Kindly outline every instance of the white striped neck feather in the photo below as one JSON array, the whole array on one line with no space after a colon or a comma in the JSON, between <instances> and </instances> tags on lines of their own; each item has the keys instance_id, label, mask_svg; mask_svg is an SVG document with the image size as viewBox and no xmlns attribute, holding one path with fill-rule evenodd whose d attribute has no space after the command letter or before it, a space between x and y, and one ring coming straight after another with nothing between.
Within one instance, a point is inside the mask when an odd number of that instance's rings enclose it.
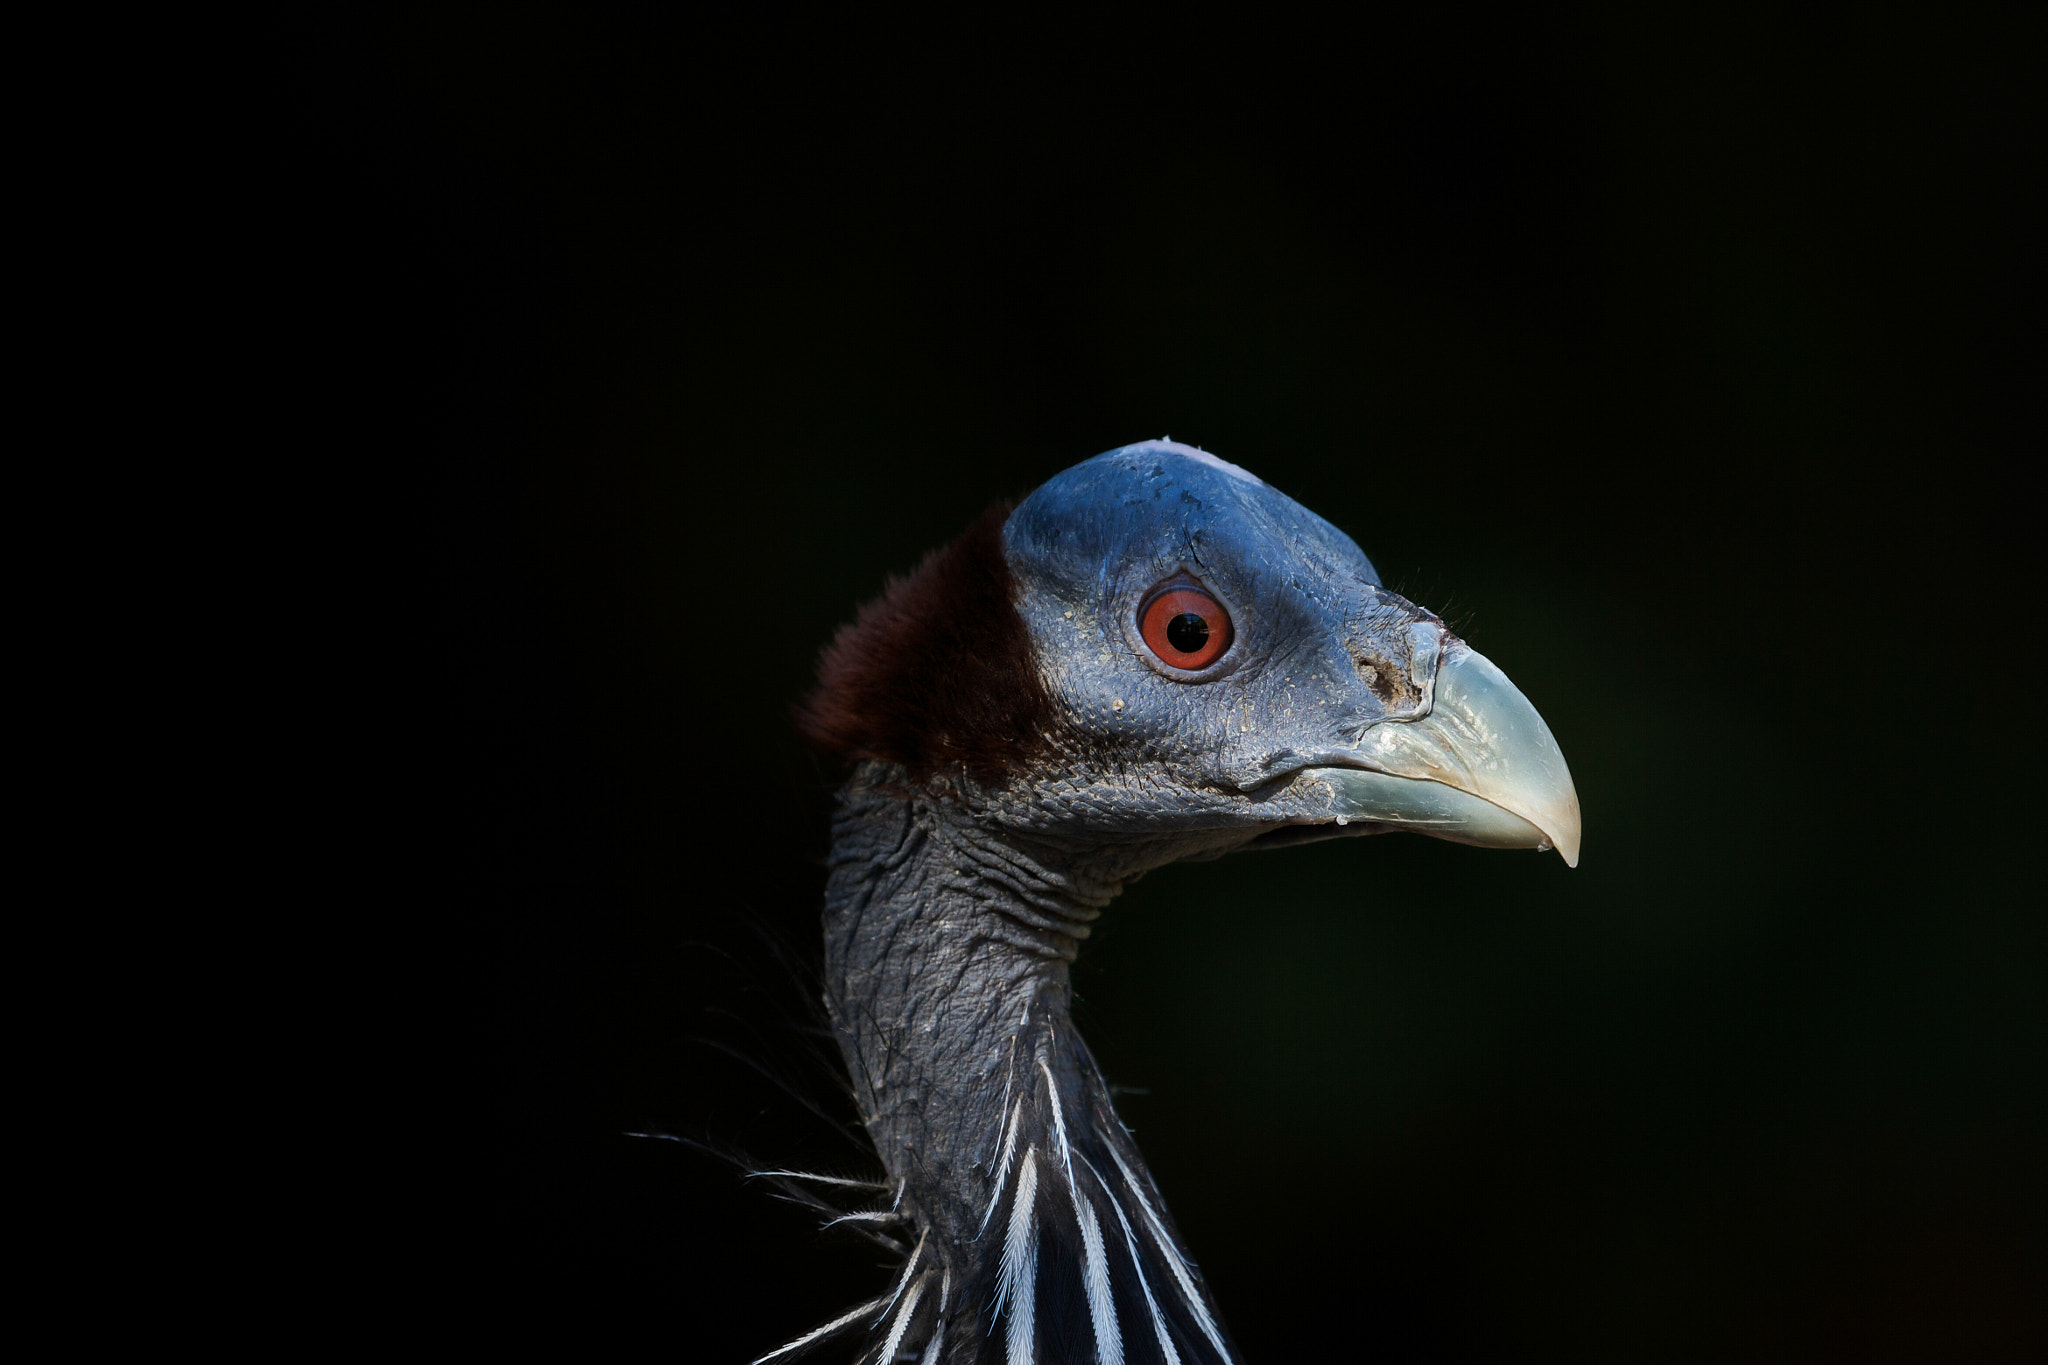
<instances>
[{"instance_id":1,"label":"white striped neck feather","mask_svg":"<svg viewBox=\"0 0 2048 1365\"><path fill-rule=\"evenodd\" d=\"M1158 846L1084 847L1021 828L943 782L913 784L894 766L864 763L840 795L826 908L826 1005L852 1078L856 1101L895 1192L890 1208L872 1214L912 1249L892 1294L844 1321L849 1328L871 1318L871 1360L1192 1364L1235 1359L1209 1294L1112 1103L1094 1060L1071 1024L1069 967L1092 922L1128 877L1173 855Z\"/></svg>"}]
</instances>

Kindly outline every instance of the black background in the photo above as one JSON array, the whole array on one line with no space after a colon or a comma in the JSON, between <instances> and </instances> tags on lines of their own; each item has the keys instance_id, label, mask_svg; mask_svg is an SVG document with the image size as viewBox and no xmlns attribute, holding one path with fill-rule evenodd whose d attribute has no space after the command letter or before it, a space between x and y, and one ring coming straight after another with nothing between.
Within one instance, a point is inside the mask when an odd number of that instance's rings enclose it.
<instances>
[{"instance_id":1,"label":"black background","mask_svg":"<svg viewBox=\"0 0 2048 1365\"><path fill-rule=\"evenodd\" d=\"M2039 45L2013 9L1644 18L1455 12L1323 32L1177 20L1171 29L913 27L781 13L701 25L507 5L290 31L263 116L278 146L267 229L301 245L278 277L311 442L421 510L417 599L440 616L423 679L444 666L432 841L452 868L453 1092L479 1096L460 1170L483 1191L433 1283L478 1337L707 1360L748 1360L875 1290L882 1259L690 1147L621 1135L653 1129L742 1148L763 1162L867 1170L804 1027L830 786L786 720L835 624L984 507L1107 447L1165 433L1231 458L1351 532L1394 586L1447 614L1538 703L1570 757L1587 816L1584 864L1392 838L1165 870L1120 899L1076 969L1087 1032L1249 1359L1501 1360L2018 1359L2042 1341L2044 932L2034 877L2038 611L2023 589L2035 516L2007 474L2039 449ZM422 1191L421 1222L459 1200Z\"/></svg>"}]
</instances>

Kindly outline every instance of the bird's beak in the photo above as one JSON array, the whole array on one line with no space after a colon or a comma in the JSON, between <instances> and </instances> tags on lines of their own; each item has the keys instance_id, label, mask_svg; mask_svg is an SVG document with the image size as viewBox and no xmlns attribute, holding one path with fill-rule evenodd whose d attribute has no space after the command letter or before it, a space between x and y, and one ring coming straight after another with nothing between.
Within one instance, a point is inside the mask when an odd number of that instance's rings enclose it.
<instances>
[{"instance_id":1,"label":"bird's beak","mask_svg":"<svg viewBox=\"0 0 2048 1365\"><path fill-rule=\"evenodd\" d=\"M1430 713L1417 720L1384 722L1367 729L1355 751L1362 767L1314 767L1303 777L1329 785L1338 823L1362 822L1390 829L1403 829L1485 847L1556 849L1570 867L1577 866L1581 833L1580 805L1565 761L1550 730L1530 702L1491 661L1453 637L1446 637L1437 667Z\"/></svg>"}]
</instances>

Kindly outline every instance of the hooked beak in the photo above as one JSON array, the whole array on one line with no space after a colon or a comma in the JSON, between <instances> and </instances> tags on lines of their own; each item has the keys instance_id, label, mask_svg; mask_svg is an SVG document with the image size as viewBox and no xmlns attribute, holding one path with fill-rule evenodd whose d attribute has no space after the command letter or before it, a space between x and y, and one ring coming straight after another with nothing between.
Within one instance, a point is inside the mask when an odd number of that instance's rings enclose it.
<instances>
[{"instance_id":1,"label":"hooked beak","mask_svg":"<svg viewBox=\"0 0 2048 1365\"><path fill-rule=\"evenodd\" d=\"M1498 667L1454 637L1447 637L1437 666L1430 712L1419 720L1379 723L1366 731L1355 751L1361 767L1313 767L1301 774L1304 780L1328 785L1338 823L1362 822L1486 847L1556 849L1570 867L1578 866L1581 830L1580 806L1565 760L1548 727L1532 705Z\"/></svg>"}]
</instances>

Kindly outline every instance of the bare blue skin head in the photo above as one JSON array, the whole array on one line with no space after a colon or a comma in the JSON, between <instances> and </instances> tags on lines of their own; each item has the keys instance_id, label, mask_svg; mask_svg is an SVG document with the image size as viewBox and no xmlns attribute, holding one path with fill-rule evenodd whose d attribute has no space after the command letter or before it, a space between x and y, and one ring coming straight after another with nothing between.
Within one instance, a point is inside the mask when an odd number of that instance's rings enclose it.
<instances>
[{"instance_id":1,"label":"bare blue skin head","mask_svg":"<svg viewBox=\"0 0 2048 1365\"><path fill-rule=\"evenodd\" d=\"M1006 549L1038 664L1069 722L1092 740L1050 791L1040 779L1031 804L1047 819L1064 792L1097 791L1101 801L1067 800L1067 817L1093 828L1198 835L1202 853L1401 828L1492 846L1561 848L1576 861L1577 801L1547 728L1499 672L1457 640L1434 614L1385 589L1368 557L1344 532L1245 471L1192 448L1158 440L1112 450L1051 478L1016 509L1006 528ZM1202 586L1229 611L1236 630L1230 650L1197 674L1164 663L1138 636L1138 608L1154 587L1179 575ZM1452 702L1483 692L1489 726L1473 727L1470 715L1432 717L1443 674L1455 675ZM1141 793L1152 813L1140 826L1128 818ZM1197 851L1160 849L1165 862Z\"/></svg>"}]
</instances>

